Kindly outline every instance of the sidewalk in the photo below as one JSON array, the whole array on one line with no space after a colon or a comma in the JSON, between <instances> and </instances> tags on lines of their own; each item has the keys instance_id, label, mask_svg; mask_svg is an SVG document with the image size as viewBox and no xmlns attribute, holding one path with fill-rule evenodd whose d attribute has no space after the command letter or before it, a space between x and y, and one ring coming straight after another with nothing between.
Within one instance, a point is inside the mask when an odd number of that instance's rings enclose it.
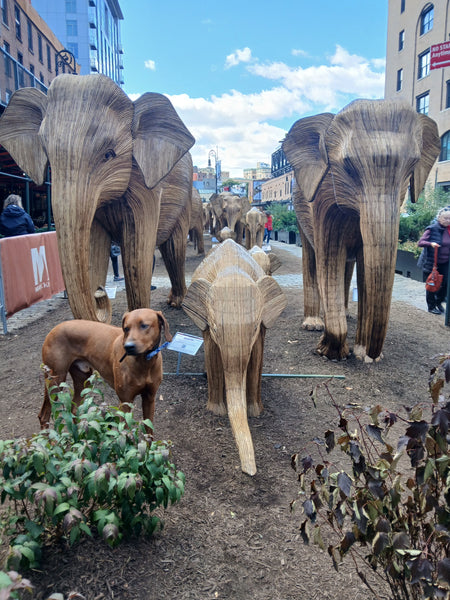
<instances>
[{"instance_id":1,"label":"sidewalk","mask_svg":"<svg viewBox=\"0 0 450 600\"><path fill-rule=\"evenodd\" d=\"M42 317L48 312L68 303L62 292L49 300L45 300L19 312L7 319L8 334L13 332ZM395 274L392 300L405 302L427 312L424 283ZM303 279L301 274L292 274L278 275L275 272L274 277L281 287L293 287L302 288ZM270 247L290 252L302 259L302 248L293 244L287 244L271 240ZM114 282L111 267L107 277L106 287L116 288L116 293L125 289L124 281ZM154 276L151 284L159 287L170 287L170 282L168 276ZM190 285L190 278L186 275L186 285ZM351 287L356 287L355 276ZM0 335L4 331L0 325Z\"/></svg>"}]
</instances>

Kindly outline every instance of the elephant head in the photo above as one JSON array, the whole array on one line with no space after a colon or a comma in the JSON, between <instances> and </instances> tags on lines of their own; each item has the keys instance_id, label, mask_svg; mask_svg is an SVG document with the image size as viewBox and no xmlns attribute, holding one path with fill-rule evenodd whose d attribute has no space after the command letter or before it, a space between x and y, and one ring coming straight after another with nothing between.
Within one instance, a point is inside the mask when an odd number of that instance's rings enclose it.
<instances>
[{"instance_id":1,"label":"elephant head","mask_svg":"<svg viewBox=\"0 0 450 600\"><path fill-rule=\"evenodd\" d=\"M223 383L225 388L227 410L239 453L243 471L253 476L256 472L253 444L247 420L247 414L255 416L261 412L260 385L265 329L273 325L286 305L286 299L281 289L274 279L267 275L243 247L228 239L214 249L196 269L182 307L204 334L209 397L208 408L219 414L224 414Z\"/></svg>"},{"instance_id":2,"label":"elephant head","mask_svg":"<svg viewBox=\"0 0 450 600\"><path fill-rule=\"evenodd\" d=\"M134 103L111 79L103 75L74 76L62 74L53 80L46 95L33 88L24 88L15 92L0 121L0 141L21 168L38 184L43 182L47 165L51 165L52 181L52 206L62 270L72 312L76 318L97 319L94 291L105 284L111 238L120 243L130 260L127 270L131 272L141 267L146 276L128 283L138 289L138 303L147 306L150 298L146 289L155 245L161 194L151 192L192 146L194 140L179 118L168 99L159 94L144 94Z\"/></svg>"},{"instance_id":3,"label":"elephant head","mask_svg":"<svg viewBox=\"0 0 450 600\"><path fill-rule=\"evenodd\" d=\"M245 230L245 245L248 250L256 246L262 247L264 235L264 226L267 221L267 215L254 206L246 213L245 218L246 225Z\"/></svg>"},{"instance_id":4,"label":"elephant head","mask_svg":"<svg viewBox=\"0 0 450 600\"><path fill-rule=\"evenodd\" d=\"M231 193L223 193L223 212L227 225L234 233L234 238L237 243L241 244L243 240L244 229L245 225L245 216L250 209L250 205L248 198L239 196Z\"/></svg>"},{"instance_id":5,"label":"elephant head","mask_svg":"<svg viewBox=\"0 0 450 600\"><path fill-rule=\"evenodd\" d=\"M317 282L324 313L325 331L317 351L331 358L342 358L347 355L345 301L346 261L357 260L358 302L358 326L354 352L367 359L379 359L386 334L395 268L400 211L409 184L412 200L417 197L440 150L440 142L436 124L426 116L415 112L410 106L393 101L358 100L351 103L336 115L327 113L299 120L292 127L283 143L283 150L294 169L298 190L294 199L298 219L304 236L303 253L303 268L304 282L314 282L313 254L317 271ZM315 296L305 287L305 317L318 317L318 306L308 305L308 299Z\"/></svg>"}]
</instances>

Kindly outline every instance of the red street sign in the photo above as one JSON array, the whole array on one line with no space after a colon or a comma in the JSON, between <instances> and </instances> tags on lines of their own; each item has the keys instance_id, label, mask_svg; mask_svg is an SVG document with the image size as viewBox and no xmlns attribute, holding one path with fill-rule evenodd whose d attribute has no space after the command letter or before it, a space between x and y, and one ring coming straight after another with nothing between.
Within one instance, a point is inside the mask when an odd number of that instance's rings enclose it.
<instances>
[{"instance_id":1,"label":"red street sign","mask_svg":"<svg viewBox=\"0 0 450 600\"><path fill-rule=\"evenodd\" d=\"M436 69L445 67L450 66L450 42L444 42L444 43L433 45L431 46L430 69Z\"/></svg>"}]
</instances>

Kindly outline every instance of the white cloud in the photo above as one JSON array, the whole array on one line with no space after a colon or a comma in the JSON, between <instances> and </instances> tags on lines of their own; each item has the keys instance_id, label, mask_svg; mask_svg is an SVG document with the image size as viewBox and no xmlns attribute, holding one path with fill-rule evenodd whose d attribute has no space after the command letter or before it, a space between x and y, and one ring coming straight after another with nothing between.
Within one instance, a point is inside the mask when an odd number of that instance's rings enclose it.
<instances>
[{"instance_id":1,"label":"white cloud","mask_svg":"<svg viewBox=\"0 0 450 600\"><path fill-rule=\"evenodd\" d=\"M155 61L149 59L145 61L145 68L151 70L151 71L155 71L156 69L156 65Z\"/></svg>"},{"instance_id":2,"label":"white cloud","mask_svg":"<svg viewBox=\"0 0 450 600\"><path fill-rule=\"evenodd\" d=\"M291 53L293 56L297 56L308 57L309 55L309 53L308 52L301 49L292 49Z\"/></svg>"},{"instance_id":3,"label":"white cloud","mask_svg":"<svg viewBox=\"0 0 450 600\"><path fill-rule=\"evenodd\" d=\"M256 93L248 94L235 90L209 98L195 98L182 94L169 97L181 118L196 139L196 143L191 151L194 163L199 166L206 166L209 150L218 148L219 157L222 161L222 170L231 172L232 176L242 176L242 169L256 166L257 161L270 162L270 158L289 128L298 118L326 111L337 112L352 100L359 97L372 98L382 98L384 93L384 59L369 59L350 53L339 45L334 52L323 64L303 68L279 62L263 63L253 58L250 48L236 51L227 57L227 65L232 66L241 62L252 63L245 66L250 74L265 80L266 86Z\"/></svg>"},{"instance_id":4,"label":"white cloud","mask_svg":"<svg viewBox=\"0 0 450 600\"><path fill-rule=\"evenodd\" d=\"M237 65L242 62L246 63L250 62L252 58L252 54L250 48L246 47L242 49L238 49L234 52L226 57L225 66L226 69L230 68Z\"/></svg>"}]
</instances>

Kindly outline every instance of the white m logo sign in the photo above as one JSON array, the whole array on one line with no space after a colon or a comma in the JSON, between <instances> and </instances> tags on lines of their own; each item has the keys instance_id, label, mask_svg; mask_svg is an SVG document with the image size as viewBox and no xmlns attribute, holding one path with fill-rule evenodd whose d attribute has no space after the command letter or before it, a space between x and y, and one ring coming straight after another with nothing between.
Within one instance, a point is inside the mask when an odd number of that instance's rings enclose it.
<instances>
[{"instance_id":1,"label":"white m logo sign","mask_svg":"<svg viewBox=\"0 0 450 600\"><path fill-rule=\"evenodd\" d=\"M48 269L46 257L45 246L41 246L38 248L31 248L31 254L33 269L35 284L36 286L44 280L43 275L45 269L47 275L46 279L49 279Z\"/></svg>"}]
</instances>

